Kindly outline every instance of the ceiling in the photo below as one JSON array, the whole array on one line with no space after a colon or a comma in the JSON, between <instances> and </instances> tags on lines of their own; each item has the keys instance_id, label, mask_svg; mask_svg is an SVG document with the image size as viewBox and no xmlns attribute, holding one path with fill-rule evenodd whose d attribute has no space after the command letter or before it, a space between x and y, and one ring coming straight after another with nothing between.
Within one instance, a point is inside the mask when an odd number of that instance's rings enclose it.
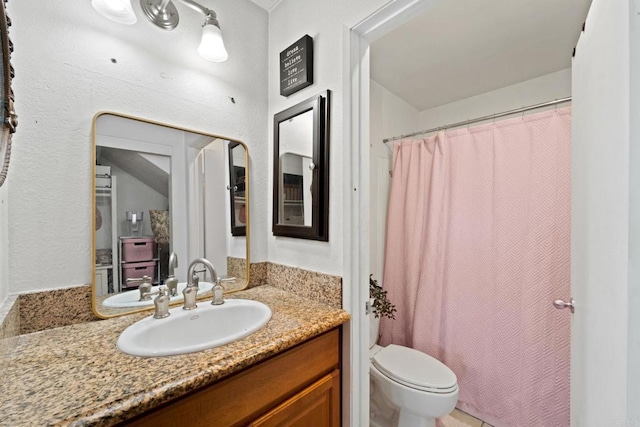
<instances>
[{"instance_id":1,"label":"ceiling","mask_svg":"<svg viewBox=\"0 0 640 427\"><path fill-rule=\"evenodd\" d=\"M259 6L263 8L268 11L270 11L282 0L250 0L252 1Z\"/></svg>"},{"instance_id":2,"label":"ceiling","mask_svg":"<svg viewBox=\"0 0 640 427\"><path fill-rule=\"evenodd\" d=\"M572 52L577 41L591 1L587 0L440 0L425 13L371 44L371 78L413 106L420 111L490 91L570 67Z\"/></svg>"},{"instance_id":3,"label":"ceiling","mask_svg":"<svg viewBox=\"0 0 640 427\"><path fill-rule=\"evenodd\" d=\"M157 155L153 155L127 150L96 146L96 152L97 164L103 164L117 167L151 188L165 197L169 198L169 171L160 167L153 161L153 157L158 157Z\"/></svg>"}]
</instances>

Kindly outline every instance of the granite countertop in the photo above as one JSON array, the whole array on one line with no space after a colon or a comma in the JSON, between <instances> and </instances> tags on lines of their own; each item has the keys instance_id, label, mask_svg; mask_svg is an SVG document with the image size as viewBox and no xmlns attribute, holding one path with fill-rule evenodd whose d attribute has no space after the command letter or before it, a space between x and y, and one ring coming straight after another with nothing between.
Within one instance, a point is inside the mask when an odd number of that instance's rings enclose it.
<instances>
[{"instance_id":1,"label":"granite countertop","mask_svg":"<svg viewBox=\"0 0 640 427\"><path fill-rule=\"evenodd\" d=\"M264 328L245 338L224 346L196 353L169 357L145 358L130 356L119 351L116 347L117 336L129 325L149 315L142 313L96 322L83 323L0 340L0 425L15 426L56 425L112 425L149 410L156 406L220 379L346 322L350 318L346 312L269 286L261 286L233 294L228 298L245 298L263 302L272 309L272 319Z\"/></svg>"}]
</instances>

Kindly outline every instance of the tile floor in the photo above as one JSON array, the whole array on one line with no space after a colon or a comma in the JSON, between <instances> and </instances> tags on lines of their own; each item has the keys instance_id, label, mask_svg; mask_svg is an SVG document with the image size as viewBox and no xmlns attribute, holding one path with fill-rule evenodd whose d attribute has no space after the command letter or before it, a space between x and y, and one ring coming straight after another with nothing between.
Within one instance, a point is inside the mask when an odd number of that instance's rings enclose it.
<instances>
[{"instance_id":1,"label":"tile floor","mask_svg":"<svg viewBox=\"0 0 640 427\"><path fill-rule=\"evenodd\" d=\"M471 427L492 427L491 425L464 412L457 409L453 409L455 410L449 415L457 420L462 422Z\"/></svg>"}]
</instances>

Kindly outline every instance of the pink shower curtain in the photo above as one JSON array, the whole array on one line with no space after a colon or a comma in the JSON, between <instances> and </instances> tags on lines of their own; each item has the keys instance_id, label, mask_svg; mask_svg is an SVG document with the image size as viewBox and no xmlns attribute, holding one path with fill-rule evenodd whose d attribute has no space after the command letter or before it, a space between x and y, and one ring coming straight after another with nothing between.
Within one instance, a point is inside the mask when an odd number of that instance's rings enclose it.
<instances>
[{"instance_id":1,"label":"pink shower curtain","mask_svg":"<svg viewBox=\"0 0 640 427\"><path fill-rule=\"evenodd\" d=\"M382 344L394 343L415 348L439 359L456 373L460 389L458 407L496 426L569 426L569 380L570 316L568 311L553 309L552 300L570 296L570 182L571 110L565 108L447 132L424 140L405 140L395 144L388 218L383 285L398 310L395 321L382 320Z\"/></svg>"}]
</instances>

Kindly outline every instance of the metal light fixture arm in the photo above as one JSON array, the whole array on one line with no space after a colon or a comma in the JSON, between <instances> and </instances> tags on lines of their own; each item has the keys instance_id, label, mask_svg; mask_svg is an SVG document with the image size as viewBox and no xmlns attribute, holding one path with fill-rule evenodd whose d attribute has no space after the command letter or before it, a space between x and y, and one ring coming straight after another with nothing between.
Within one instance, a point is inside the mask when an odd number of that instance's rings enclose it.
<instances>
[{"instance_id":1,"label":"metal light fixture arm","mask_svg":"<svg viewBox=\"0 0 640 427\"><path fill-rule=\"evenodd\" d=\"M192 0L178 0L183 4L200 13L206 17L207 19L211 19L216 20L217 18L216 14L213 10L209 9L198 3Z\"/></svg>"},{"instance_id":2,"label":"metal light fixture arm","mask_svg":"<svg viewBox=\"0 0 640 427\"><path fill-rule=\"evenodd\" d=\"M148 20L160 28L167 30L172 30L177 27L179 20L179 14L174 4L171 0L140 0L140 4L141 8ZM210 9L193 0L177 0L181 3L195 11L205 16L205 24L212 24L219 27L216 13Z\"/></svg>"}]
</instances>

